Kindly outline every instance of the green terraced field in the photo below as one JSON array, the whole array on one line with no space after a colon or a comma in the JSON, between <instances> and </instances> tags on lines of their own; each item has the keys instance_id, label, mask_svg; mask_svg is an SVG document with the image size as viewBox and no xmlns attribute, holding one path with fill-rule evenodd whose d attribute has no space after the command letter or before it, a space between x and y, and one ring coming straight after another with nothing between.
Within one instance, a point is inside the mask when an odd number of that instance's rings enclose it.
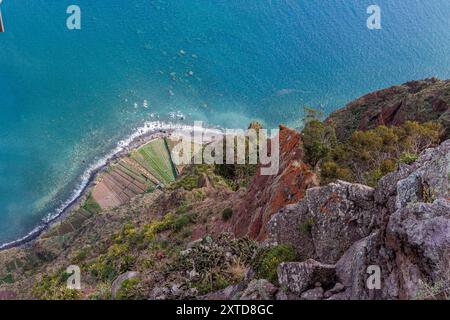
<instances>
[{"instance_id":1,"label":"green terraced field","mask_svg":"<svg viewBox=\"0 0 450 320\"><path fill-rule=\"evenodd\" d=\"M132 153L132 158L135 160L145 168L162 183L165 185L169 185L171 182L175 181L176 175L176 171L173 165L169 151L166 143L164 139L158 139L153 141L152 141L139 149L137 152Z\"/></svg>"},{"instance_id":2,"label":"green terraced field","mask_svg":"<svg viewBox=\"0 0 450 320\"><path fill-rule=\"evenodd\" d=\"M168 143L165 139L156 139L135 151L131 155L131 159L123 159L106 170L108 174L108 179L114 179L116 184L118 194L124 193L126 194L130 193L130 198L134 193L147 192L151 192L155 190L158 182L166 186L175 181L177 175L176 170L171 159ZM43 237L50 238L56 236L62 236L78 230L85 222L93 216L102 210L92 196L89 196L83 205L60 223L47 232ZM120 189L120 185L129 185L124 189Z\"/></svg>"},{"instance_id":3,"label":"green terraced field","mask_svg":"<svg viewBox=\"0 0 450 320\"><path fill-rule=\"evenodd\" d=\"M44 238L50 238L56 236L61 236L70 233L79 229L83 224L83 223L89 219L95 214L99 213L101 209L99 209L98 204L93 199L90 195L81 208L75 211L58 225L51 229L48 233L44 235Z\"/></svg>"}]
</instances>

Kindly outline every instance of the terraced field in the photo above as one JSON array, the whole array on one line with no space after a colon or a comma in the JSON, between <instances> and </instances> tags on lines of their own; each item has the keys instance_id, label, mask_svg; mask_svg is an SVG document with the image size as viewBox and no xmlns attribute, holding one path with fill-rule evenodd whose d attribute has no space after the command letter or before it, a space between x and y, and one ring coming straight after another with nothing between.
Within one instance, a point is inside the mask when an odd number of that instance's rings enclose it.
<instances>
[{"instance_id":1,"label":"terraced field","mask_svg":"<svg viewBox=\"0 0 450 320\"><path fill-rule=\"evenodd\" d=\"M148 192L152 192L157 188L163 188L176 180L177 171L172 161L170 151L170 147L173 143L161 138L154 140L134 151L129 155L122 158L112 165L103 173L99 177L96 185L82 206L58 224L53 226L42 238L49 238L67 235L81 228L82 225L94 215L99 213L104 209L112 209L128 202L137 195Z\"/></svg>"},{"instance_id":2,"label":"terraced field","mask_svg":"<svg viewBox=\"0 0 450 320\"><path fill-rule=\"evenodd\" d=\"M84 222L91 218L93 215L98 214L101 210L101 208L91 195L90 195L85 202L82 207L75 211L69 216L60 223L61 224L56 225L49 231L43 235L43 238L50 238L56 236L62 236L68 234L77 230L82 226Z\"/></svg>"},{"instance_id":3,"label":"terraced field","mask_svg":"<svg viewBox=\"0 0 450 320\"><path fill-rule=\"evenodd\" d=\"M135 151L131 154L131 158L141 165L144 168L152 175L158 179L158 181L164 185L167 185L174 181L176 177L176 171L172 162L171 157L169 151L168 145L165 139L158 139L153 141L152 141L139 149Z\"/></svg>"},{"instance_id":4,"label":"terraced field","mask_svg":"<svg viewBox=\"0 0 450 320\"><path fill-rule=\"evenodd\" d=\"M162 188L168 185L175 180L177 175L176 170L172 162L170 153L166 139L160 139L154 140L134 151L128 156L123 158L117 163L113 164L100 178L92 193L93 197L102 209L110 209L121 205L127 202L136 195L152 191L159 187Z\"/></svg>"}]
</instances>

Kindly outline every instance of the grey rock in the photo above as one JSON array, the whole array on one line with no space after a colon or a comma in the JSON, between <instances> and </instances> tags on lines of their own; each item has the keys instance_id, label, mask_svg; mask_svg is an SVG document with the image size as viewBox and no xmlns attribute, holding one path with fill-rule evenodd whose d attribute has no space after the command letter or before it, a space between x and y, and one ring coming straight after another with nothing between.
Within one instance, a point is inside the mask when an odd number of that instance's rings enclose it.
<instances>
[{"instance_id":1,"label":"grey rock","mask_svg":"<svg viewBox=\"0 0 450 320\"><path fill-rule=\"evenodd\" d=\"M258 280L254 280L250 282L248 286L242 294L239 300L274 300L275 296L278 291L278 288L268 281L264 279L260 279Z\"/></svg>"},{"instance_id":2,"label":"grey rock","mask_svg":"<svg viewBox=\"0 0 450 320\"><path fill-rule=\"evenodd\" d=\"M276 295L275 298L277 300L281 301L285 301L290 300L288 295L283 290L279 290Z\"/></svg>"},{"instance_id":3,"label":"grey rock","mask_svg":"<svg viewBox=\"0 0 450 320\"><path fill-rule=\"evenodd\" d=\"M374 199L377 204L383 205L387 203L391 197L396 196L397 190L397 185L398 181L404 179L409 176L415 167L407 165L400 165L399 169L396 171L387 175L380 179L374 194Z\"/></svg>"},{"instance_id":4,"label":"grey rock","mask_svg":"<svg viewBox=\"0 0 450 320\"><path fill-rule=\"evenodd\" d=\"M289 244L295 248L301 260L309 260L301 263L285 263L280 265L278 271L280 285L299 295L314 288L315 282L321 282L323 288L331 288L339 280L340 285L324 293L324 298L332 300L351 299L415 299L425 285L443 285L450 283L450 164L450 139L436 148L425 150L414 164L408 165L401 165L397 171L383 177L375 189L360 185L338 181L327 186L309 189L301 202L286 207L273 216L268 228L268 243ZM381 290L368 290L367 283L369 266L379 266L381 271ZM314 275L314 269L321 265L318 261L327 264L325 269L334 271L318 280Z\"/></svg>"},{"instance_id":5,"label":"grey rock","mask_svg":"<svg viewBox=\"0 0 450 320\"><path fill-rule=\"evenodd\" d=\"M319 287L312 289L305 292L301 295L301 299L304 300L322 300L324 297L324 289L320 287Z\"/></svg>"},{"instance_id":6,"label":"grey rock","mask_svg":"<svg viewBox=\"0 0 450 320\"><path fill-rule=\"evenodd\" d=\"M370 236L363 239L355 243L341 258L336 265L336 271L337 277L343 287L347 288L346 293L348 299L355 300L364 300L373 298L375 292L368 290L366 286L367 274L367 268L371 265L376 265L376 258L377 252L375 246L379 236L379 233L375 233Z\"/></svg>"},{"instance_id":7,"label":"grey rock","mask_svg":"<svg viewBox=\"0 0 450 320\"><path fill-rule=\"evenodd\" d=\"M170 291L168 288L164 287L157 287L153 288L150 295L150 299L153 300L164 300L168 299L169 293L170 295Z\"/></svg>"},{"instance_id":8,"label":"grey rock","mask_svg":"<svg viewBox=\"0 0 450 320\"><path fill-rule=\"evenodd\" d=\"M345 286L342 284L338 282L334 287L326 292L325 291L324 298L326 298L327 299L332 297L332 296L342 292L345 290Z\"/></svg>"},{"instance_id":9,"label":"grey rock","mask_svg":"<svg viewBox=\"0 0 450 320\"><path fill-rule=\"evenodd\" d=\"M305 200L307 204L309 214L314 222L312 229L312 236L315 249L318 260L324 263L336 263L345 251L355 242L369 235L375 223L378 211L373 207L373 199L374 189L364 186L339 181L325 187L312 189L308 190Z\"/></svg>"},{"instance_id":10,"label":"grey rock","mask_svg":"<svg viewBox=\"0 0 450 320\"><path fill-rule=\"evenodd\" d=\"M177 297L181 296L182 292L180 288L180 285L176 284L172 284L170 291L171 295Z\"/></svg>"},{"instance_id":11,"label":"grey rock","mask_svg":"<svg viewBox=\"0 0 450 320\"><path fill-rule=\"evenodd\" d=\"M325 286L334 283L335 277L335 266L323 264L311 259L304 262L282 263L278 269L278 279L280 286L286 288L293 293L300 294L311 288L314 288L315 283L319 282Z\"/></svg>"},{"instance_id":12,"label":"grey rock","mask_svg":"<svg viewBox=\"0 0 450 320\"><path fill-rule=\"evenodd\" d=\"M242 283L238 283L240 284L234 285L228 286L228 287L222 290L215 292L210 293L200 298L202 300L217 300L221 301L232 300L236 300L236 296L246 288L246 286Z\"/></svg>"},{"instance_id":13,"label":"grey rock","mask_svg":"<svg viewBox=\"0 0 450 320\"><path fill-rule=\"evenodd\" d=\"M423 284L428 278L434 283L440 281L448 281L450 284L449 274L442 265L449 264L450 256L450 201L443 199L438 199L433 204L423 203L414 204L399 210L392 215L387 228L386 235L386 247L396 253L396 259L391 263L395 269L394 276L392 276L390 285L399 286L404 290L398 293L400 298L410 299L415 297Z\"/></svg>"},{"instance_id":14,"label":"grey rock","mask_svg":"<svg viewBox=\"0 0 450 320\"><path fill-rule=\"evenodd\" d=\"M440 198L448 198L450 186L450 181L449 177L450 169L450 140L445 142L438 148L426 150L420 157L414 165L415 170L407 177L398 181L397 186L397 197L396 206L398 210L405 207L410 203L416 203L418 202L431 203Z\"/></svg>"},{"instance_id":15,"label":"grey rock","mask_svg":"<svg viewBox=\"0 0 450 320\"><path fill-rule=\"evenodd\" d=\"M269 239L274 243L289 243L296 249L301 260L312 259L331 264L336 263L345 251L355 242L369 235L379 219L380 211L374 205L374 189L358 184L352 184L342 181L338 181L327 186L309 189L303 201L296 205L292 205L282 210L273 217L269 224Z\"/></svg>"}]
</instances>

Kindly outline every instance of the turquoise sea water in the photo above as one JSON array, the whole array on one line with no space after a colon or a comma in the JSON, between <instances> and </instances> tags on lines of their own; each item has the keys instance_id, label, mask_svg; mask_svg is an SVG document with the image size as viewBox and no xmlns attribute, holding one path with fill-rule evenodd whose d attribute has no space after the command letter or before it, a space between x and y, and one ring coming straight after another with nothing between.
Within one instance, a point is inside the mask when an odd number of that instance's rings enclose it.
<instances>
[{"instance_id":1,"label":"turquoise sea water","mask_svg":"<svg viewBox=\"0 0 450 320\"><path fill-rule=\"evenodd\" d=\"M146 121L161 121L191 123L195 120L204 120L208 126L245 127L253 118L262 121L269 128L281 123L297 126L303 105L322 106L327 113L365 93L405 81L433 76L450 78L450 0L375 0L382 9L382 31L369 31L366 27L366 8L375 1L357 0L158 0L114 0L106 1L72 0L4 0L1 6L6 32L0 35L0 244L28 234L44 217L59 211L86 179L86 172ZM73 3L79 5L82 11L82 31L69 31L66 27L66 8ZM148 109L143 106L147 99Z\"/></svg>"}]
</instances>

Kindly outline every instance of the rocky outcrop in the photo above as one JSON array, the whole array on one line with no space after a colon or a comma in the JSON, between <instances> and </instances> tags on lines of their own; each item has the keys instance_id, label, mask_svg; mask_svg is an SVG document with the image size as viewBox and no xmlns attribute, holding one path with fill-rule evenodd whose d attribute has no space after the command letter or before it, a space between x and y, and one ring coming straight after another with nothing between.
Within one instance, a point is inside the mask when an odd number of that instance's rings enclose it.
<instances>
[{"instance_id":1,"label":"rocky outcrop","mask_svg":"<svg viewBox=\"0 0 450 320\"><path fill-rule=\"evenodd\" d=\"M295 247L300 258L305 259L312 258L322 262L334 264L353 243L369 235L379 219L379 213L373 205L374 191L371 187L339 181L324 187L308 189L305 199L296 205L290 206L280 211L269 223L269 239L275 243L288 243Z\"/></svg>"},{"instance_id":2,"label":"rocky outcrop","mask_svg":"<svg viewBox=\"0 0 450 320\"><path fill-rule=\"evenodd\" d=\"M278 288L268 281L264 279L260 279L258 280L254 280L250 282L248 286L243 292L239 300L274 300L275 295L278 291Z\"/></svg>"},{"instance_id":3,"label":"rocky outcrop","mask_svg":"<svg viewBox=\"0 0 450 320\"><path fill-rule=\"evenodd\" d=\"M409 120L421 122L434 121L440 122L446 130L446 138L450 138L450 80L442 81L435 78L425 79L426 80L408 82L402 85L396 86L371 93L364 96L348 104L346 107L335 112L326 121L335 125L338 138L341 140L348 138L355 130L365 130L372 129L379 125L400 125Z\"/></svg>"},{"instance_id":4,"label":"rocky outcrop","mask_svg":"<svg viewBox=\"0 0 450 320\"><path fill-rule=\"evenodd\" d=\"M278 280L280 285L287 288L294 293L301 294L307 290L316 287L332 287L335 283L335 266L323 264L311 259L307 260L308 261L298 263L294 262L290 263L282 263L278 269Z\"/></svg>"},{"instance_id":5,"label":"rocky outcrop","mask_svg":"<svg viewBox=\"0 0 450 320\"><path fill-rule=\"evenodd\" d=\"M315 281L337 286L339 290L323 292L323 298L332 299L405 299L428 298L422 295L423 291L436 295L443 294L450 288L450 200L449 196L450 184L450 139L437 148L426 150L414 164L401 166L399 170L383 178L375 189L340 181L321 188L313 188L307 191L304 200L280 210L269 223L269 243L290 244L296 249L303 263L281 264L279 272L279 282L297 295L316 299L321 296L321 290L313 287ZM325 279L313 280L309 276L314 268L323 270L323 263L332 264L327 267L334 272ZM369 276L377 276L376 270L380 271L380 287L368 285Z\"/></svg>"},{"instance_id":6,"label":"rocky outcrop","mask_svg":"<svg viewBox=\"0 0 450 320\"><path fill-rule=\"evenodd\" d=\"M280 144L280 167L278 175L261 175L259 169L251 184L248 188L248 192L237 202L235 213L231 222L233 233L240 237L245 236L260 240L266 239L267 235L267 224L274 213L289 204L296 203L303 198L307 189L318 185L317 176L302 162L303 156L303 151L301 147L301 137L300 133L285 127L281 125L279 134Z\"/></svg>"}]
</instances>

